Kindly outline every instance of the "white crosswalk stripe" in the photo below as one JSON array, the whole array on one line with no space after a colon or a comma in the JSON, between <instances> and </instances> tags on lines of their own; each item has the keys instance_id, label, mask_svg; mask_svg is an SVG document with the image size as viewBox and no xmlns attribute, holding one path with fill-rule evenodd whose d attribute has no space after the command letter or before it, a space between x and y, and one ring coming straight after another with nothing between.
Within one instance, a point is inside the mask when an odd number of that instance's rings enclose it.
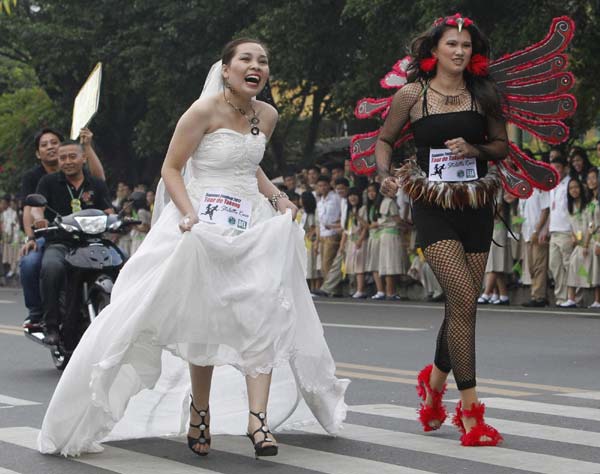
<instances>
[{"instance_id":1,"label":"white crosswalk stripe","mask_svg":"<svg viewBox=\"0 0 600 474\"><path fill-rule=\"evenodd\" d=\"M592 400L600 400L600 391L588 391L590 392L569 393L565 393L557 394L558 396L576 398Z\"/></svg>"},{"instance_id":2,"label":"white crosswalk stripe","mask_svg":"<svg viewBox=\"0 0 600 474\"><path fill-rule=\"evenodd\" d=\"M40 405L41 403L33 401L12 397L0 394L0 404L9 405L13 407L16 406L29 406Z\"/></svg>"},{"instance_id":3,"label":"white crosswalk stripe","mask_svg":"<svg viewBox=\"0 0 600 474\"><path fill-rule=\"evenodd\" d=\"M367 473L390 474L431 474L430 471L419 470L391 464L368 460L350 456L337 454L299 447L287 444L279 443L279 452L278 456L267 458L272 462L308 469L328 474L363 474ZM248 439L243 437L220 436L216 448L223 451L253 458L254 453Z\"/></svg>"},{"instance_id":4,"label":"white crosswalk stripe","mask_svg":"<svg viewBox=\"0 0 600 474\"><path fill-rule=\"evenodd\" d=\"M14 471L0 467L0 474L21 474Z\"/></svg>"},{"instance_id":5,"label":"white crosswalk stripe","mask_svg":"<svg viewBox=\"0 0 600 474\"><path fill-rule=\"evenodd\" d=\"M514 411L527 412L564 417L580 419L586 419L592 421L600 421L600 409L585 407L580 407L569 405L552 404L526 400L503 398L482 398L481 400L487 407L492 408Z\"/></svg>"},{"instance_id":6,"label":"white crosswalk stripe","mask_svg":"<svg viewBox=\"0 0 600 474\"><path fill-rule=\"evenodd\" d=\"M512 435L528 437L558 442L575 444L585 446L600 448L600 433L531 423L527 423L488 417L485 420L505 435ZM366 405L349 407L349 411L366 414L382 416L407 420L416 420L416 411L414 407L407 407L385 404L378 405Z\"/></svg>"},{"instance_id":7,"label":"white crosswalk stripe","mask_svg":"<svg viewBox=\"0 0 600 474\"><path fill-rule=\"evenodd\" d=\"M169 461L161 458L110 446L105 446L104 452L96 454L88 454L84 456L70 459L76 462L108 470L120 474L161 474L165 473L174 474L219 474L214 471L173 461ZM0 441L6 442L30 449L36 449L36 441L39 430L28 427L20 427L16 428L0 428Z\"/></svg>"},{"instance_id":8,"label":"white crosswalk stripe","mask_svg":"<svg viewBox=\"0 0 600 474\"><path fill-rule=\"evenodd\" d=\"M368 426L346 423L338 438L365 445L365 451L348 452L348 444L343 444L343 454L329 451L335 450L335 440L312 437L323 432L318 426L305 427L302 431L309 438L310 448L281 442L286 436L281 434L279 456L264 459L279 466L273 472L285 472L286 466L292 469L299 468L326 474L429 474L445 472L448 462L458 463L456 470L461 470L473 463L477 463L476 472L485 472L485 464L510 472L523 471L544 474L600 474L600 450L597 458L592 457L595 451L589 451L583 459L578 460L574 445L594 450L600 447L600 433L591 431L495 418L485 418L510 441L509 435L519 436L541 441L533 446L529 443L526 452L513 447L476 448L461 448L458 441L458 433L451 437L443 436L452 427L445 427L439 433L425 434L415 431L407 432L374 427L386 417L414 421L416 427L416 408L385 404L349 406L350 412L377 416L369 419ZM251 461L254 455L251 443L243 436L215 436L213 443L214 456L222 456L224 463L222 468L211 465L216 471L206 468L194 457L194 463L188 464L160 456L152 452L144 453L107 445L103 453L86 455L66 461L103 469L116 474L155 474L167 472L172 474L226 474L239 463L226 455L242 456L248 459L249 473L259 466ZM556 415L567 418L596 420L598 409L503 398L482 399L491 408L525 411L533 415ZM0 444L8 443L32 450L36 450L37 429L26 427L0 428ZM412 455L392 456L393 462L378 461L371 456L361 457L359 452L376 452L388 448L387 460L391 458L389 449L399 449ZM564 444L571 447L563 450L567 457L557 455L542 443L546 441ZM15 471L0 467L0 474L20 474ZM439 460L439 464L431 463L430 455ZM410 466L403 466L405 458L411 460ZM321 440L328 448L319 449ZM177 442L185 443L185 439L178 437ZM536 445L543 452L536 452ZM62 458L54 457L61 463ZM419 466L433 471L423 470Z\"/></svg>"},{"instance_id":9,"label":"white crosswalk stripe","mask_svg":"<svg viewBox=\"0 0 600 474\"><path fill-rule=\"evenodd\" d=\"M484 463L507 468L519 469L544 474L600 474L600 464L564 458L556 456L521 451L499 447L482 447L474 449L459 449L456 440L449 440L426 435L418 435L359 425L345 424L340 437L370 443L396 448L469 461ZM314 426L304 430L313 433L323 433L322 428Z\"/></svg>"}]
</instances>

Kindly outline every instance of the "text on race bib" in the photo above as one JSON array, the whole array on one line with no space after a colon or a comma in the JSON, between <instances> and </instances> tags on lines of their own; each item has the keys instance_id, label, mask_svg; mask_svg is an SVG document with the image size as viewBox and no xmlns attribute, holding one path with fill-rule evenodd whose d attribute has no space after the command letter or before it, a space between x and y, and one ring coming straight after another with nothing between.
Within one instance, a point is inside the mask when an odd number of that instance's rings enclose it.
<instances>
[{"instance_id":1,"label":"text on race bib","mask_svg":"<svg viewBox=\"0 0 600 474\"><path fill-rule=\"evenodd\" d=\"M478 177L475 158L459 158L453 155L449 149L445 148L437 149L431 148L429 159L429 180L437 182L455 182L476 180Z\"/></svg>"},{"instance_id":2,"label":"text on race bib","mask_svg":"<svg viewBox=\"0 0 600 474\"><path fill-rule=\"evenodd\" d=\"M206 190L203 196L198 211L198 217L201 222L220 225L233 228L237 230L244 231L250 226L250 222L252 210L252 205L249 200L236 195L230 191L219 188L215 188Z\"/></svg>"}]
</instances>

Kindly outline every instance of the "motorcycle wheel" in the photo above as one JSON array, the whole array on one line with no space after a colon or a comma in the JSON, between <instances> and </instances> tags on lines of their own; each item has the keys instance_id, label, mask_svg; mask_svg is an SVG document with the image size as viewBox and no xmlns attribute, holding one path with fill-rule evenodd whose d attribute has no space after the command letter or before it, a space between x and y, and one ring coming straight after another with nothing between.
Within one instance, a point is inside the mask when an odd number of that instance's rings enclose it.
<instances>
[{"instance_id":1,"label":"motorcycle wheel","mask_svg":"<svg viewBox=\"0 0 600 474\"><path fill-rule=\"evenodd\" d=\"M50 350L52 359L55 366L57 370L62 371L66 368L70 358L70 355L65 353L64 349L57 347Z\"/></svg>"}]
</instances>

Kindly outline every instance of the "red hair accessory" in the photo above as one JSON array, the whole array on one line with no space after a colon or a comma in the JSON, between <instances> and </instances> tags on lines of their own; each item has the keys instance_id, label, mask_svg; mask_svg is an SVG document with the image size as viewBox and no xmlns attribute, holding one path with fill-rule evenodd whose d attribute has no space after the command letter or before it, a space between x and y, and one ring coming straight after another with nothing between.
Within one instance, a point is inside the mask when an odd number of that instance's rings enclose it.
<instances>
[{"instance_id":1,"label":"red hair accessory","mask_svg":"<svg viewBox=\"0 0 600 474\"><path fill-rule=\"evenodd\" d=\"M488 75L489 59L485 56L481 54L476 54L471 57L471 60L467 66L467 69L471 74L479 76L484 76Z\"/></svg>"},{"instance_id":2,"label":"red hair accessory","mask_svg":"<svg viewBox=\"0 0 600 474\"><path fill-rule=\"evenodd\" d=\"M424 59L419 62L419 66L422 71L427 72L431 72L436 66L437 62L437 58L433 57L429 57Z\"/></svg>"},{"instance_id":3,"label":"red hair accessory","mask_svg":"<svg viewBox=\"0 0 600 474\"><path fill-rule=\"evenodd\" d=\"M458 27L459 33L463 27L468 27L473 25L473 21L467 17L463 17L459 12L454 15L443 18L439 18L434 21L433 25L436 26L443 24L450 26Z\"/></svg>"}]
</instances>

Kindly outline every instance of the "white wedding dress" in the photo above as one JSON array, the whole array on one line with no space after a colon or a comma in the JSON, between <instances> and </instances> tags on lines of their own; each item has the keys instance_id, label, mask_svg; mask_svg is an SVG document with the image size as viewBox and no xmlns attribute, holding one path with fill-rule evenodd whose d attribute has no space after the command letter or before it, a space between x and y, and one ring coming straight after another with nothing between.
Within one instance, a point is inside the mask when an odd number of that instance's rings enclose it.
<instances>
[{"instance_id":1,"label":"white wedding dress","mask_svg":"<svg viewBox=\"0 0 600 474\"><path fill-rule=\"evenodd\" d=\"M245 232L201 222L182 235L177 225L182 216L172 202L167 204L136 254L124 266L114 286L111 302L87 329L59 383L48 408L38 440L40 452L70 455L102 451L100 441L181 434L187 431L190 386L188 362L198 365L215 365L211 395L211 433L245 434L248 412L244 375L274 372L268 411L270 426L296 426L316 420L331 434L337 433L346 414L344 395L349 381L335 378L335 365L325 341L321 324L305 281L306 254L302 230L288 215L277 214L257 187L256 172L265 150L266 138L220 128L205 136L190 160L192 175L186 186L196 208L208 188L222 188L252 202L251 226Z\"/></svg>"}]
</instances>

